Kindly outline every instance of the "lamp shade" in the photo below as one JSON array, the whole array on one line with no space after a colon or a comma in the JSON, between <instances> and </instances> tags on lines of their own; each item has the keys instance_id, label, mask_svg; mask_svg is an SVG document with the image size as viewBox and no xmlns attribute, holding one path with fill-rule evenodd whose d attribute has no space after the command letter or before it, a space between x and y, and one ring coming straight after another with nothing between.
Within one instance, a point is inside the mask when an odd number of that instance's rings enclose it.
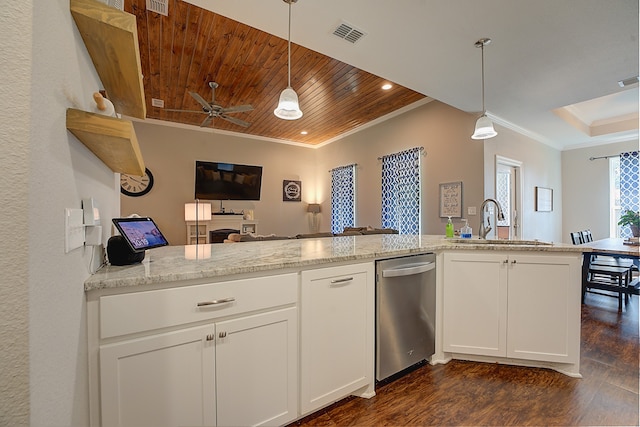
<instances>
[{"instance_id":1,"label":"lamp shade","mask_svg":"<svg viewBox=\"0 0 640 427\"><path fill-rule=\"evenodd\" d=\"M475 127L475 131L471 138L475 140L486 139L491 138L497 135L492 122L484 113L477 121Z\"/></svg>"},{"instance_id":2,"label":"lamp shade","mask_svg":"<svg viewBox=\"0 0 640 427\"><path fill-rule=\"evenodd\" d=\"M185 203L185 221L210 221L212 216L211 211L211 203Z\"/></svg>"},{"instance_id":3,"label":"lamp shade","mask_svg":"<svg viewBox=\"0 0 640 427\"><path fill-rule=\"evenodd\" d=\"M278 105L276 109L274 110L274 114L279 118L287 120L295 120L301 118L303 114L299 107L298 97L296 92L289 86L281 92Z\"/></svg>"},{"instance_id":4,"label":"lamp shade","mask_svg":"<svg viewBox=\"0 0 640 427\"><path fill-rule=\"evenodd\" d=\"M310 203L307 208L307 212L312 213L320 213L321 211L321 205L316 203Z\"/></svg>"}]
</instances>

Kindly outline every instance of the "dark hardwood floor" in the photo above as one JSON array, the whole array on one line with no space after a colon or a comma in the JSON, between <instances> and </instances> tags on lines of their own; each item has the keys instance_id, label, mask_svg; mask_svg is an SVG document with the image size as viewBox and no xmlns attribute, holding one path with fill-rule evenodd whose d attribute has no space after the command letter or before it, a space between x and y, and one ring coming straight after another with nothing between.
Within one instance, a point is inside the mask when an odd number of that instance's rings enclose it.
<instances>
[{"instance_id":1,"label":"dark hardwood floor","mask_svg":"<svg viewBox=\"0 0 640 427\"><path fill-rule=\"evenodd\" d=\"M582 309L581 379L571 378L551 370L459 361L452 361L445 365L425 365L393 382L377 387L375 397L370 399L350 397L293 424L300 426L566 426L622 426L639 425L639 346L638 297L634 295L630 304L618 312L616 299L587 293Z\"/></svg>"}]
</instances>

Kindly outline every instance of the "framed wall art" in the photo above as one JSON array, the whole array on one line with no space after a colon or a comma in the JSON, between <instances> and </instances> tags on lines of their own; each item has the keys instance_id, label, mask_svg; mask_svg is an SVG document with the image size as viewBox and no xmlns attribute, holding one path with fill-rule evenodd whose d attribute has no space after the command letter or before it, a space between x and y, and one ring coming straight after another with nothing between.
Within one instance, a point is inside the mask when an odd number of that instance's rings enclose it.
<instances>
[{"instance_id":1,"label":"framed wall art","mask_svg":"<svg viewBox=\"0 0 640 427\"><path fill-rule=\"evenodd\" d=\"M300 202L301 200L301 181L285 180L283 182L283 201L287 201Z\"/></svg>"},{"instance_id":2,"label":"framed wall art","mask_svg":"<svg viewBox=\"0 0 640 427\"><path fill-rule=\"evenodd\" d=\"M535 187L535 210L539 212L549 212L553 211L553 189L549 188L541 187Z\"/></svg>"},{"instance_id":3,"label":"framed wall art","mask_svg":"<svg viewBox=\"0 0 640 427\"><path fill-rule=\"evenodd\" d=\"M443 183L439 185L440 190L439 194L440 204L440 217L462 218L462 181L457 182Z\"/></svg>"}]
</instances>

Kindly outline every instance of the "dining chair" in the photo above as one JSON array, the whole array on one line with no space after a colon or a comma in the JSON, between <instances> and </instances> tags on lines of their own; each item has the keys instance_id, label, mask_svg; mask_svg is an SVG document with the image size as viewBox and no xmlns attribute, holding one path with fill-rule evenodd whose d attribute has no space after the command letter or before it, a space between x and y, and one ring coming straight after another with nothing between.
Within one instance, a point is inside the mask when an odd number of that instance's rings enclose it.
<instances>
[{"instance_id":1,"label":"dining chair","mask_svg":"<svg viewBox=\"0 0 640 427\"><path fill-rule=\"evenodd\" d=\"M581 232L571 232L570 234L572 241L573 244L576 245L585 243L583 239L582 234Z\"/></svg>"},{"instance_id":2,"label":"dining chair","mask_svg":"<svg viewBox=\"0 0 640 427\"><path fill-rule=\"evenodd\" d=\"M593 240L592 234L590 230L588 229L587 229L580 232L582 237L583 243L592 242Z\"/></svg>"}]
</instances>

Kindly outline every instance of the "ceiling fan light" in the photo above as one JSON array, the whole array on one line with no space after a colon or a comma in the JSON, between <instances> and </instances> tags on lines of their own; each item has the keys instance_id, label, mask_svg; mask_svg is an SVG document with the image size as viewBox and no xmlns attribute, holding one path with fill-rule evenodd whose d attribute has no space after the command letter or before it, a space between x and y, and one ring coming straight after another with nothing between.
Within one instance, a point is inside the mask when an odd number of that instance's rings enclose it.
<instances>
[{"instance_id":1,"label":"ceiling fan light","mask_svg":"<svg viewBox=\"0 0 640 427\"><path fill-rule=\"evenodd\" d=\"M488 139L496 136L497 134L494 128L491 120L484 113L477 121L475 127L475 131L471 138L475 140Z\"/></svg>"},{"instance_id":2,"label":"ceiling fan light","mask_svg":"<svg viewBox=\"0 0 640 427\"><path fill-rule=\"evenodd\" d=\"M299 107L298 97L296 92L289 86L281 92L278 105L274 112L275 116L282 119L289 120L295 120L301 118L303 114Z\"/></svg>"}]
</instances>

